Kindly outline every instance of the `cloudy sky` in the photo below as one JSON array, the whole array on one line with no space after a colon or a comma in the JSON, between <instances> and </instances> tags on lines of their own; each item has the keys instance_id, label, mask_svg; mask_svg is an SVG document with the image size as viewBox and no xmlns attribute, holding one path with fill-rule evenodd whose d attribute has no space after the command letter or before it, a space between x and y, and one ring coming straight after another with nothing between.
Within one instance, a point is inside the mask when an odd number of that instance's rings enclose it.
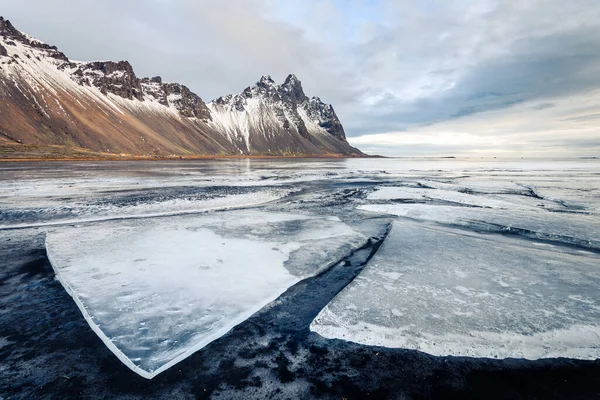
<instances>
[{"instance_id":1,"label":"cloudy sky","mask_svg":"<svg viewBox=\"0 0 600 400\"><path fill-rule=\"evenodd\" d=\"M184 83L207 101L224 94L239 92L267 73L280 82L291 72L301 79L306 92L333 104L344 125L350 142L367 152L389 155L600 156L600 2L596 0L225 0L0 0L0 12L20 29L58 47L74 60L128 59L139 76L161 75L166 80Z\"/></svg>"}]
</instances>

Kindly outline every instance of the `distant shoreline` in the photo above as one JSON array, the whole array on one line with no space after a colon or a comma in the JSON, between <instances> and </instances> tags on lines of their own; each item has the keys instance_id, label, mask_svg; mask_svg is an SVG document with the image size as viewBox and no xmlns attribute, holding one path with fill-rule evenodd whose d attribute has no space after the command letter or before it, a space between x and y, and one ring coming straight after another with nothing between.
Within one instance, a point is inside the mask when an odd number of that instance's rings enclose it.
<instances>
[{"instance_id":1,"label":"distant shoreline","mask_svg":"<svg viewBox=\"0 0 600 400\"><path fill-rule=\"evenodd\" d=\"M199 160L222 159L282 159L289 158L298 159L302 158L313 159L334 159L357 158L386 158L386 157L375 155L347 155L333 154L313 155L309 154L279 155L211 155L207 154L169 155L136 155L95 152L87 149L62 146L58 145L40 145L5 143L0 142L0 162L35 162L58 161L138 161Z\"/></svg>"},{"instance_id":2,"label":"distant shoreline","mask_svg":"<svg viewBox=\"0 0 600 400\"><path fill-rule=\"evenodd\" d=\"M364 156L320 155L279 155L275 156L259 155L231 155L227 156L215 155L194 155L196 156L158 157L146 157L142 156L136 157L119 156L113 157L83 157L61 158L0 158L0 163L5 162L25 162L80 161L179 161L229 159L357 159L380 158L389 158L382 156Z\"/></svg>"}]
</instances>

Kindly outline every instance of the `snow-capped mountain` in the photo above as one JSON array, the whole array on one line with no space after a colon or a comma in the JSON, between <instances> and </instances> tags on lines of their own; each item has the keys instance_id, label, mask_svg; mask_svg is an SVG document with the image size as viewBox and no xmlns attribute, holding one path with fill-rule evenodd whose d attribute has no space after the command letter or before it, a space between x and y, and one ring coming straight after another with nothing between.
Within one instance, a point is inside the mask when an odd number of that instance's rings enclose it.
<instances>
[{"instance_id":1,"label":"snow-capped mountain","mask_svg":"<svg viewBox=\"0 0 600 400\"><path fill-rule=\"evenodd\" d=\"M99 61L87 62L73 61L56 48L19 31L7 20L0 16L0 142L47 146L57 145L94 151L138 155L189 155L196 154L219 155L332 155L359 156L364 154L347 143L343 128L332 107L315 97L309 99L304 93L299 80L292 74L279 86L268 75L239 94L220 97L207 104L184 85L164 82L160 77L138 78L128 61Z\"/></svg>"},{"instance_id":2,"label":"snow-capped mountain","mask_svg":"<svg viewBox=\"0 0 600 400\"><path fill-rule=\"evenodd\" d=\"M264 76L253 86L247 88L240 94L220 97L208 104L212 118L211 126L220 131L226 133L231 140L237 142L239 147L249 152L256 148L262 149L279 154L291 154L299 152L317 153L320 148L328 148L343 153L347 142L343 127L331 105L326 105L317 97L309 98L305 95L300 82L294 75L289 75L283 84L277 85L270 76Z\"/></svg>"}]
</instances>

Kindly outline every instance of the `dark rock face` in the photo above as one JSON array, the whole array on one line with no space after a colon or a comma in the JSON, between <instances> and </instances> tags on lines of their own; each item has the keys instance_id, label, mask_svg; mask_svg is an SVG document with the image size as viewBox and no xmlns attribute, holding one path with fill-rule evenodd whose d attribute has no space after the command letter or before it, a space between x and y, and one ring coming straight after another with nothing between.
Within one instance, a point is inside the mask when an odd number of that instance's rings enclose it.
<instances>
[{"instance_id":1,"label":"dark rock face","mask_svg":"<svg viewBox=\"0 0 600 400\"><path fill-rule=\"evenodd\" d=\"M245 93L248 93L248 89L251 94L258 94L263 96L272 97L277 97L278 93L278 87L274 81L269 75L265 75L258 81L254 87L248 88L246 89Z\"/></svg>"},{"instance_id":2,"label":"dark rock face","mask_svg":"<svg viewBox=\"0 0 600 400\"><path fill-rule=\"evenodd\" d=\"M300 116L298 112L298 107L301 107L308 99L304 92L300 82L295 75L290 74L279 88L278 93L285 107L288 111L290 118L296 127L300 135L306 139L310 139L310 135L305 122Z\"/></svg>"},{"instance_id":3,"label":"dark rock face","mask_svg":"<svg viewBox=\"0 0 600 400\"><path fill-rule=\"evenodd\" d=\"M48 57L67 62L69 61L65 54L59 51L56 46L52 46L36 40L33 40L15 28L9 20L6 20L0 16L0 35L5 39L7 44L15 45L13 41L18 41L24 44L37 49L44 50ZM0 49L0 55L7 55L2 53ZM3 52L7 52L5 48Z\"/></svg>"},{"instance_id":4,"label":"dark rock face","mask_svg":"<svg viewBox=\"0 0 600 400\"><path fill-rule=\"evenodd\" d=\"M215 103L221 106L225 106L229 104L230 104L233 95L229 94L230 95L222 96L220 97L213 101Z\"/></svg>"},{"instance_id":5,"label":"dark rock face","mask_svg":"<svg viewBox=\"0 0 600 400\"><path fill-rule=\"evenodd\" d=\"M163 83L162 78L158 76L151 78L143 78L140 82L142 88L143 94L156 100L161 104L167 107L172 106L177 109L180 115L187 118L195 118L206 121L211 120L210 112L203 100L197 95L189 90L186 86L176 83Z\"/></svg>"},{"instance_id":6,"label":"dark rock face","mask_svg":"<svg viewBox=\"0 0 600 400\"><path fill-rule=\"evenodd\" d=\"M203 100L197 95L189 90L186 86L175 83L167 83L162 86L169 102L174 105L182 116L189 118L197 118L203 120L211 120L210 112Z\"/></svg>"},{"instance_id":7,"label":"dark rock face","mask_svg":"<svg viewBox=\"0 0 600 400\"><path fill-rule=\"evenodd\" d=\"M183 85L176 83L163 83L162 78L158 76L151 78L138 79L135 74L129 62L125 61L116 62L108 61L98 61L81 65L73 74L75 80L81 84L98 87L103 94L111 93L127 99L145 100L145 95L151 97L166 107L173 106L178 110L181 116L188 118L197 118L203 120L211 120L210 112L201 98Z\"/></svg>"},{"instance_id":8,"label":"dark rock face","mask_svg":"<svg viewBox=\"0 0 600 400\"><path fill-rule=\"evenodd\" d=\"M0 56L7 56L8 54L6 48L0 44Z\"/></svg>"},{"instance_id":9,"label":"dark rock face","mask_svg":"<svg viewBox=\"0 0 600 400\"><path fill-rule=\"evenodd\" d=\"M155 99L161 104L168 107L169 105L167 98L167 93L164 92L162 78L159 76L151 78L145 78L141 79L140 83L142 90L145 95Z\"/></svg>"},{"instance_id":10,"label":"dark rock face","mask_svg":"<svg viewBox=\"0 0 600 400\"><path fill-rule=\"evenodd\" d=\"M182 117L206 120L211 120L210 112L201 98L183 85L176 83L164 83L160 76L149 78L138 79L129 62L125 61L116 62L108 61L101 61L82 64L73 74L74 78L78 83L98 87L103 94L111 93L127 99L137 99L144 102L146 95L156 100L161 104L167 107L172 106L176 108Z\"/></svg>"},{"instance_id":11,"label":"dark rock face","mask_svg":"<svg viewBox=\"0 0 600 400\"><path fill-rule=\"evenodd\" d=\"M296 76L292 74L290 74L281 86L279 92L282 98L290 102L298 103L302 103L308 100L308 97L304 93L300 80L298 80Z\"/></svg>"},{"instance_id":12,"label":"dark rock face","mask_svg":"<svg viewBox=\"0 0 600 400\"><path fill-rule=\"evenodd\" d=\"M0 34L5 38L15 39L21 41L26 40L28 43L29 41L26 36L15 28L14 27L9 20L5 20L4 18L0 16Z\"/></svg>"},{"instance_id":13,"label":"dark rock face","mask_svg":"<svg viewBox=\"0 0 600 400\"><path fill-rule=\"evenodd\" d=\"M143 100L143 93L140 81L136 76L131 65L128 61L112 62L114 61L97 61L80 65L78 69L73 74L74 79L80 84L98 87L103 94L111 93L127 99L134 99Z\"/></svg>"},{"instance_id":14,"label":"dark rock face","mask_svg":"<svg viewBox=\"0 0 600 400\"><path fill-rule=\"evenodd\" d=\"M308 103L306 109L308 114L313 120L318 121L320 126L324 128L333 136L340 140L346 140L345 132L343 127L332 106L324 103L317 97L313 97Z\"/></svg>"}]
</instances>

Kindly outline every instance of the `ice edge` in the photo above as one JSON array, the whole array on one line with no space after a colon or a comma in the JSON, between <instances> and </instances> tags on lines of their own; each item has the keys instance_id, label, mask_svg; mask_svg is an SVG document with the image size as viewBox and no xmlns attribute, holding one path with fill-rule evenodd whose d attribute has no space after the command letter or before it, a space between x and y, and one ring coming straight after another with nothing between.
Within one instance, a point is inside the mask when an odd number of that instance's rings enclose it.
<instances>
[{"instance_id":1,"label":"ice edge","mask_svg":"<svg viewBox=\"0 0 600 400\"><path fill-rule=\"evenodd\" d=\"M137 374L147 379L151 379L156 373L152 374L138 367L126 356L120 351L104 333L97 324L96 324L88 313L85 306L76 295L74 291L62 276L52 259L52 252L48 244L48 237L46 233L45 241L45 245L47 257L54 271L57 278L68 294L72 297L87 323L111 352L116 355L120 361Z\"/></svg>"},{"instance_id":2,"label":"ice edge","mask_svg":"<svg viewBox=\"0 0 600 400\"><path fill-rule=\"evenodd\" d=\"M69 219L36 223L25 223L10 225L0 225L0 230L12 230L33 228L40 227L51 227L74 224L81 224L93 222L100 222L122 220L140 219L173 216L180 216L194 214L202 214L215 211L219 211L234 210L250 208L261 206L288 196L291 192L281 196L272 198L267 200L263 199L235 205L223 205L207 206L200 208L190 210L170 211L151 213L143 214L145 213L127 215L103 216L94 217L79 219Z\"/></svg>"},{"instance_id":3,"label":"ice edge","mask_svg":"<svg viewBox=\"0 0 600 400\"><path fill-rule=\"evenodd\" d=\"M180 362L187 358L210 343L220 338L236 326L243 322L267 305L275 300L285 292L289 287L267 299L255 308L248 312L242 315L237 319L232 321L231 326L225 327L204 340L200 342L179 356L170 361L154 371L149 372L137 366L123 353L119 350L97 324L93 320L87 311L85 306L76 295L74 291L62 276L52 260L51 250L48 243L46 234L45 244L47 257L59 281L68 293L73 299L81 312L84 318L92 329L112 353L116 355L121 362L139 375L147 379L151 379ZM297 279L290 287L298 283L301 279Z\"/></svg>"},{"instance_id":4,"label":"ice edge","mask_svg":"<svg viewBox=\"0 0 600 400\"><path fill-rule=\"evenodd\" d=\"M57 278L68 294L72 297L87 323L112 353L125 365L133 371L144 378L151 379L192 355L207 345L223 336L238 325L248 319L253 315L275 300L292 287L303 280L316 276L328 270L346 257L346 256L331 262L311 275L296 279L294 283L262 302L256 307L231 322L230 326L223 328L204 340L200 342L179 356L170 361L154 371L149 372L137 366L123 353L119 350L97 324L93 320L87 311L85 306L76 295L74 291L62 276L52 260L52 252L48 243L48 235L46 234L45 241L45 245L47 257L54 271ZM361 245L354 245L349 251L350 254L358 249L369 240L365 237Z\"/></svg>"},{"instance_id":5,"label":"ice edge","mask_svg":"<svg viewBox=\"0 0 600 400\"><path fill-rule=\"evenodd\" d=\"M495 355L490 352L486 354L459 354L447 349L466 348L463 342L446 340L442 337L425 337L429 342L443 341L451 346L444 349L421 342L418 347L379 340L375 342L367 340L360 336L353 336L339 337L349 331L346 327L338 328L318 325L317 319L324 316L325 307L313 320L309 326L310 331L327 340L339 340L371 347L383 347L393 349L400 349L416 351L438 357L457 357L475 359L482 359L501 360L516 359L532 361L555 359L566 359L588 361L596 361L600 360L599 346L584 347L576 349L590 354L582 355L574 353L569 355L563 355L550 352L540 356L533 356L526 353L519 355ZM576 329L564 329L540 332L530 336L516 334L512 336L521 340L526 339L535 340L551 333L563 334L583 331L587 333L600 334L600 330L597 326L576 324L571 327ZM485 339L485 335L492 335L494 333L474 331L472 333L476 339ZM471 349L479 349L488 345L475 342L475 346L470 343ZM539 344L536 350L544 347Z\"/></svg>"}]
</instances>

